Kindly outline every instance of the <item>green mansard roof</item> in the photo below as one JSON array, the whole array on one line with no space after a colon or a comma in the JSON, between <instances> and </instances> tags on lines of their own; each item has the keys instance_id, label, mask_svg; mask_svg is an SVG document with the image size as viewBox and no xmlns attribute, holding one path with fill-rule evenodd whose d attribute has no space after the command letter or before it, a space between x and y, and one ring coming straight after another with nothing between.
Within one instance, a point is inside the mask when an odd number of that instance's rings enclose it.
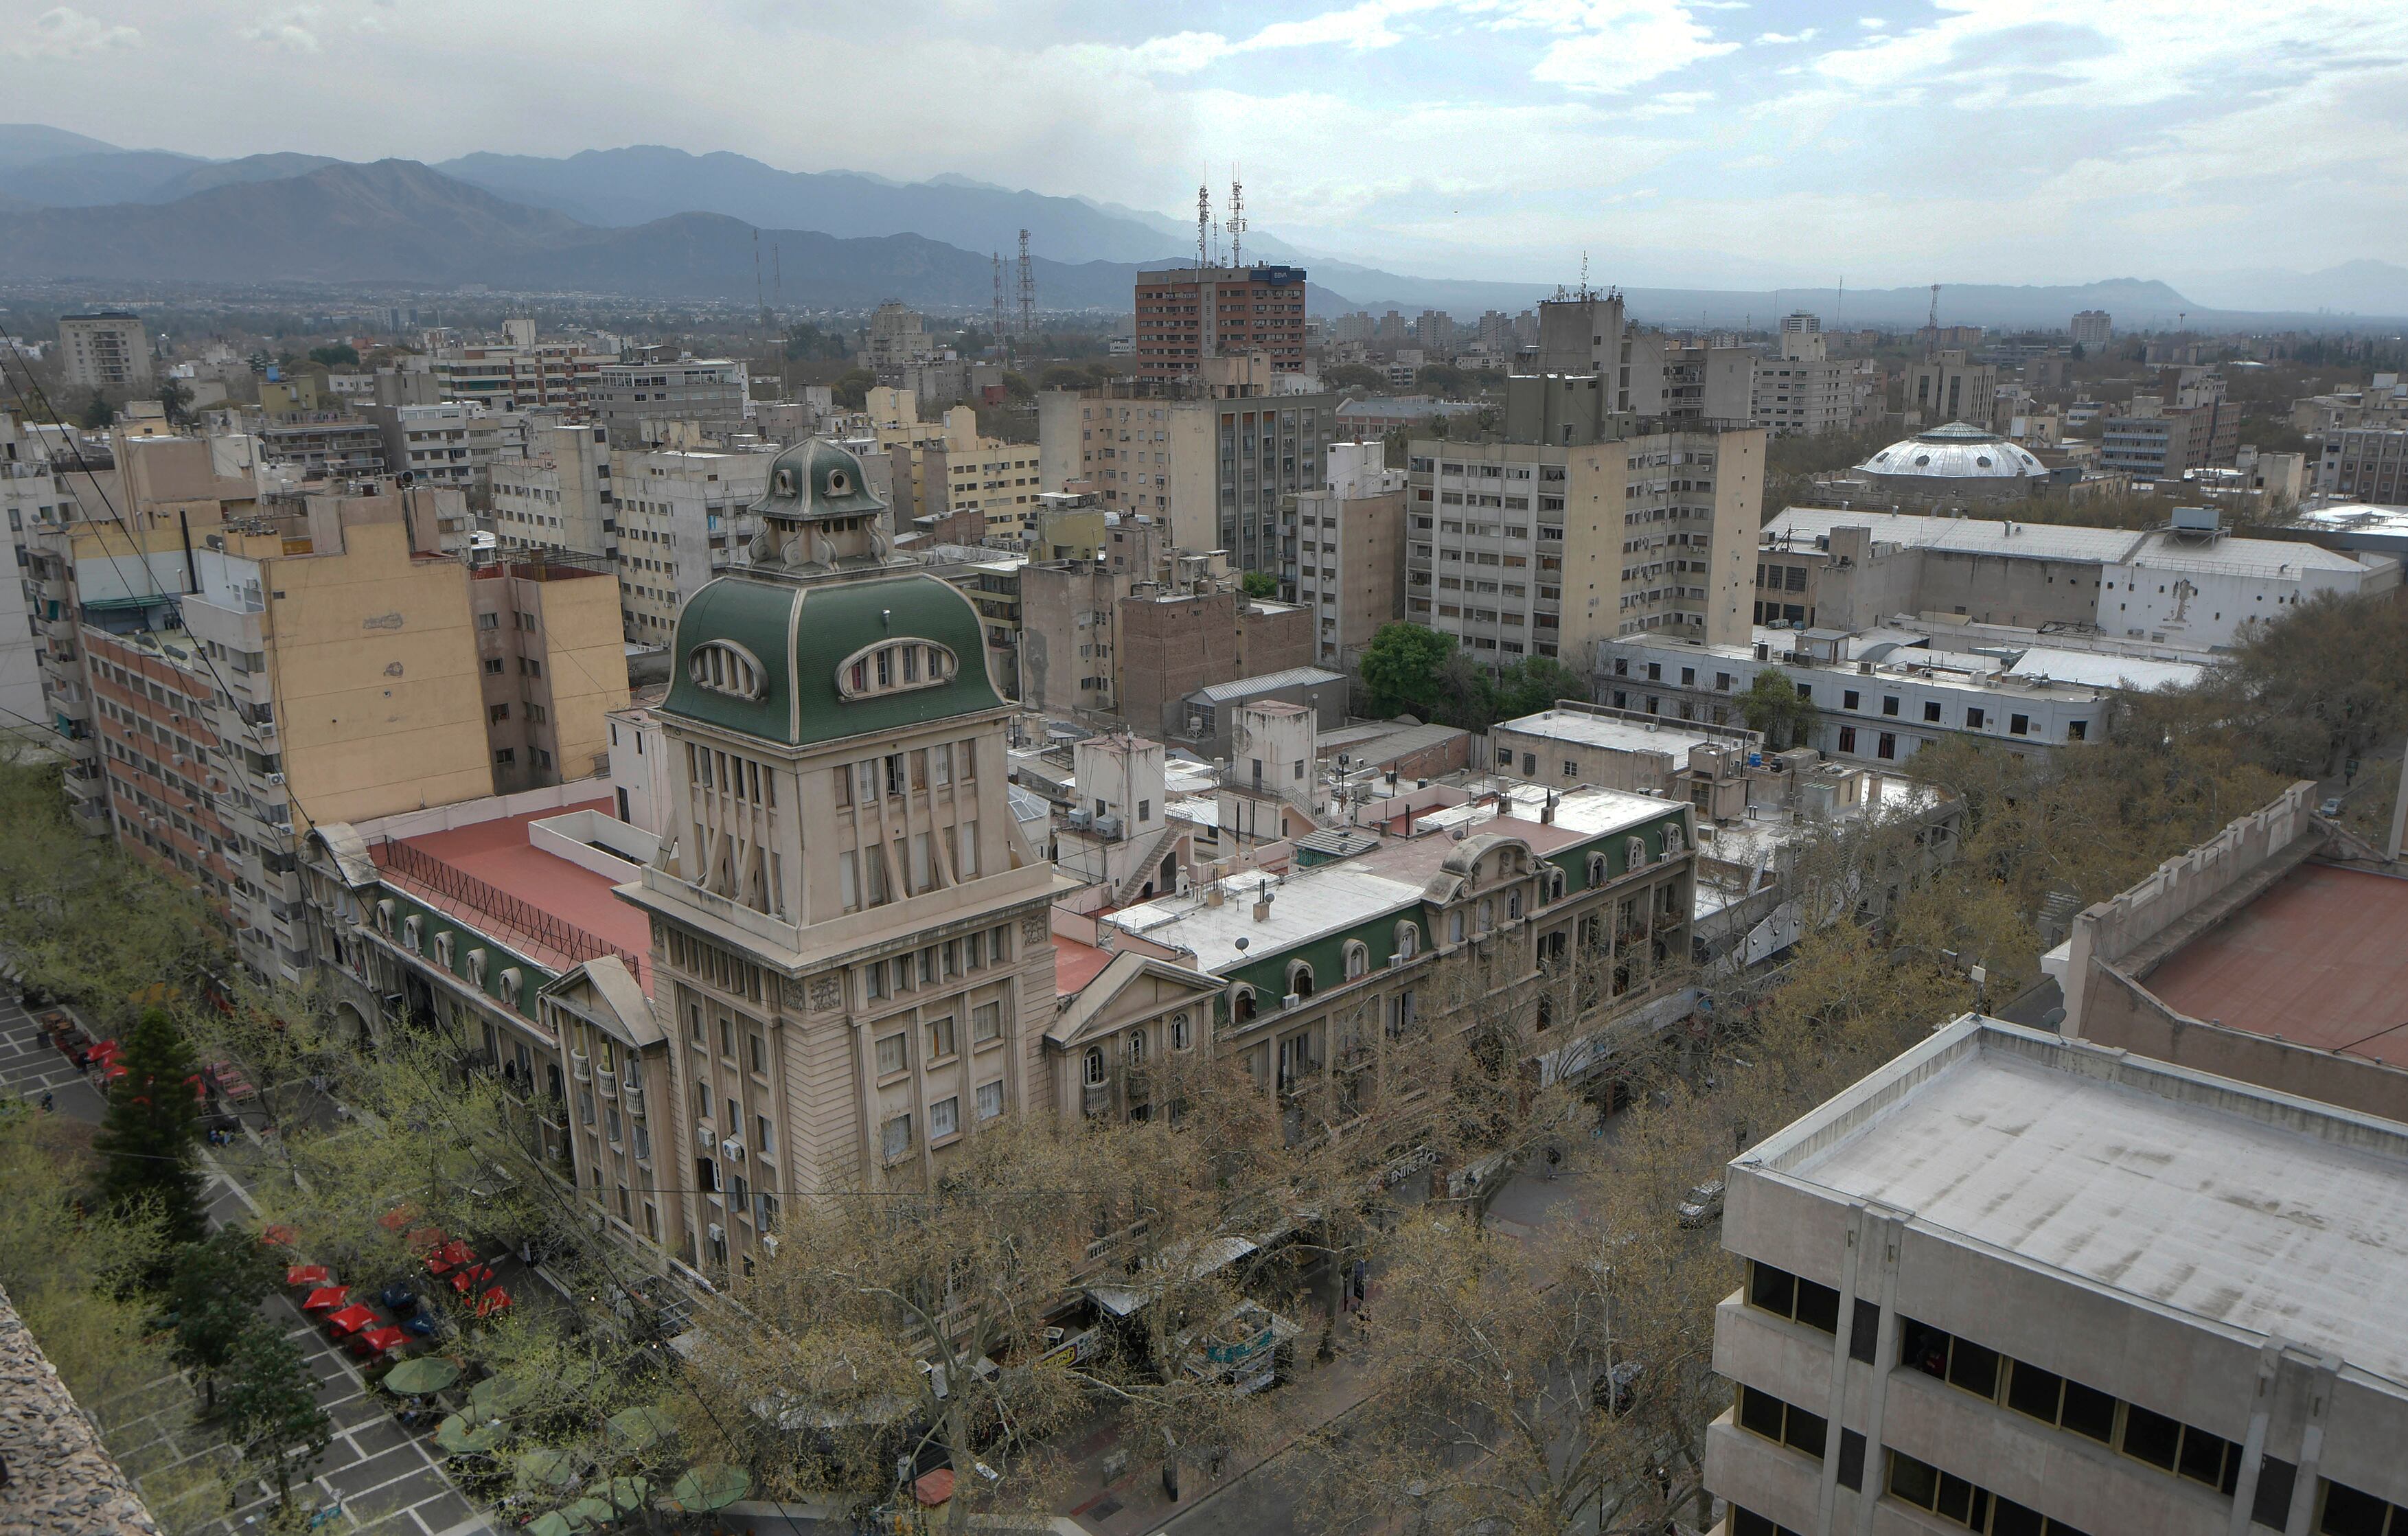
<instances>
[{"instance_id":1,"label":"green mansard roof","mask_svg":"<svg viewBox=\"0 0 2408 1536\"><path fill-rule=\"evenodd\" d=\"M863 581L797 586L738 575L712 580L686 604L679 618L669 692L662 712L789 746L808 746L872 732L889 732L1004 705L988 673L982 624L968 597L934 576L914 573ZM838 674L850 658L889 641L929 641L950 650L958 664L945 682L847 699L839 690ZM760 668L749 696L698 681L695 652L715 647L740 653Z\"/></svg>"}]
</instances>

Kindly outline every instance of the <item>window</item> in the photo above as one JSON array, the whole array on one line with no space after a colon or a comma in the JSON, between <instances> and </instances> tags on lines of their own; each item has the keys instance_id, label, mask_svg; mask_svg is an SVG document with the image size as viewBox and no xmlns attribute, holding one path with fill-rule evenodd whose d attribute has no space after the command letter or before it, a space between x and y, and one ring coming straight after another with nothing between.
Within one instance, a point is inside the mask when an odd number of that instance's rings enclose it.
<instances>
[{"instance_id":1,"label":"window","mask_svg":"<svg viewBox=\"0 0 2408 1536\"><path fill-rule=\"evenodd\" d=\"M2086 739L2086 720L2074 720L2067 723L2066 731L2067 739L2071 741L2079 741Z\"/></svg>"},{"instance_id":2,"label":"window","mask_svg":"<svg viewBox=\"0 0 2408 1536\"><path fill-rule=\"evenodd\" d=\"M695 645L688 657L688 677L699 688L748 699L760 699L767 694L767 673L750 650L732 640L715 639Z\"/></svg>"},{"instance_id":3,"label":"window","mask_svg":"<svg viewBox=\"0 0 2408 1536\"><path fill-rule=\"evenodd\" d=\"M1131 1068L1141 1066L1146 1056L1148 1046L1148 1038L1142 1026L1131 1030L1126 1037L1126 1055Z\"/></svg>"},{"instance_id":4,"label":"window","mask_svg":"<svg viewBox=\"0 0 2408 1536\"><path fill-rule=\"evenodd\" d=\"M911 1116L907 1113L886 1119L882 1128L882 1151L883 1158L890 1162L899 1159L909 1153L912 1145Z\"/></svg>"},{"instance_id":5,"label":"window","mask_svg":"<svg viewBox=\"0 0 2408 1536\"><path fill-rule=\"evenodd\" d=\"M929 1023L929 1059L935 1060L952 1057L955 1053L955 1023L953 1016L947 1014ZM936 1133L932 1119L932 1135Z\"/></svg>"},{"instance_id":6,"label":"window","mask_svg":"<svg viewBox=\"0 0 2408 1536\"><path fill-rule=\"evenodd\" d=\"M1856 690L1844 690L1842 697L1842 705L1844 709L1851 711L1859 710L1859 693Z\"/></svg>"},{"instance_id":7,"label":"window","mask_svg":"<svg viewBox=\"0 0 2408 1536\"><path fill-rule=\"evenodd\" d=\"M1838 733L1838 751L1843 754L1854 754L1856 750L1856 732L1854 726L1841 726Z\"/></svg>"},{"instance_id":8,"label":"window","mask_svg":"<svg viewBox=\"0 0 2408 1536\"><path fill-rule=\"evenodd\" d=\"M1001 1036L1001 1009L998 1000L977 1004L972 1010L973 1041L974 1045L984 1045L999 1040ZM972 940L971 952L976 954L976 940Z\"/></svg>"},{"instance_id":9,"label":"window","mask_svg":"<svg viewBox=\"0 0 2408 1536\"><path fill-rule=\"evenodd\" d=\"M1928 723L1940 723L1942 716L1942 707L1937 700L1927 700L1923 707L1923 718Z\"/></svg>"},{"instance_id":10,"label":"window","mask_svg":"<svg viewBox=\"0 0 2408 1536\"><path fill-rule=\"evenodd\" d=\"M1759 1262L1750 1262L1747 1303L1828 1333L1837 1334L1840 1296L1836 1289Z\"/></svg>"},{"instance_id":11,"label":"window","mask_svg":"<svg viewBox=\"0 0 2408 1536\"><path fill-rule=\"evenodd\" d=\"M1896 717L1900 713L1900 698L1896 696L1884 696L1881 712L1885 716Z\"/></svg>"},{"instance_id":12,"label":"window","mask_svg":"<svg viewBox=\"0 0 2408 1536\"><path fill-rule=\"evenodd\" d=\"M950 1097L930 1105L930 1138L932 1142L942 1141L958 1133L958 1098Z\"/></svg>"},{"instance_id":13,"label":"window","mask_svg":"<svg viewBox=\"0 0 2408 1536\"><path fill-rule=\"evenodd\" d=\"M1739 1390L1735 1417L1742 1428L1820 1460L1824 1459L1828 1423L1824 1417L1743 1385Z\"/></svg>"},{"instance_id":14,"label":"window","mask_svg":"<svg viewBox=\"0 0 2408 1536\"><path fill-rule=\"evenodd\" d=\"M1192 1033L1191 1017L1188 1012L1181 1012L1171 1016L1168 1027L1168 1034L1171 1050L1184 1052L1192 1047Z\"/></svg>"},{"instance_id":15,"label":"window","mask_svg":"<svg viewBox=\"0 0 2408 1536\"><path fill-rule=\"evenodd\" d=\"M751 1032L748 1036L748 1042L751 1070L755 1074L766 1076L768 1069L766 1041L759 1032Z\"/></svg>"},{"instance_id":16,"label":"window","mask_svg":"<svg viewBox=\"0 0 2408 1536\"><path fill-rule=\"evenodd\" d=\"M1359 940L1349 940L1344 949L1344 974L1349 981L1358 978L1367 973L1369 967L1369 947Z\"/></svg>"},{"instance_id":17,"label":"window","mask_svg":"<svg viewBox=\"0 0 2408 1536\"><path fill-rule=\"evenodd\" d=\"M1895 733L1884 731L1878 734L1876 752L1877 758L1893 761L1897 755L1897 738Z\"/></svg>"},{"instance_id":18,"label":"window","mask_svg":"<svg viewBox=\"0 0 2408 1536\"><path fill-rule=\"evenodd\" d=\"M906 1035L900 1031L879 1039L876 1049L878 1071L882 1079L905 1071L908 1065L908 1047Z\"/></svg>"},{"instance_id":19,"label":"window","mask_svg":"<svg viewBox=\"0 0 2408 1536\"><path fill-rule=\"evenodd\" d=\"M1106 1065L1104 1052L1100 1046L1091 1046L1084 1052L1082 1059L1082 1080L1084 1086L1095 1087L1103 1085L1106 1080Z\"/></svg>"},{"instance_id":20,"label":"window","mask_svg":"<svg viewBox=\"0 0 2408 1536\"><path fill-rule=\"evenodd\" d=\"M979 1085L976 1095L977 1116L982 1121L998 1117L1002 1114L1004 1107L1003 1084L998 1080Z\"/></svg>"}]
</instances>

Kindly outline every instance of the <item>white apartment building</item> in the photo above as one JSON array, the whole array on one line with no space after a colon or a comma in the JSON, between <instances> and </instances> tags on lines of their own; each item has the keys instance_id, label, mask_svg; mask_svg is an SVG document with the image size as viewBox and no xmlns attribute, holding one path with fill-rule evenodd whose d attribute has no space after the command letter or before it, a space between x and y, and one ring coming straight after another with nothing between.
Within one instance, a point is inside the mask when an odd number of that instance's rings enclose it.
<instances>
[{"instance_id":1,"label":"white apartment building","mask_svg":"<svg viewBox=\"0 0 2408 1536\"><path fill-rule=\"evenodd\" d=\"M360 414L376 424L384 438L386 471L411 476L412 482L473 492L482 484L494 464L526 456L526 420L522 412L478 404L448 402L397 406L360 405Z\"/></svg>"},{"instance_id":2,"label":"white apartment building","mask_svg":"<svg viewBox=\"0 0 2408 1536\"><path fill-rule=\"evenodd\" d=\"M1332 443L1327 450L1327 489L1298 492L1294 515L1297 552L1292 599L1314 612L1314 658L1321 666L1348 667L1381 625L1402 616L1401 588L1406 472L1386 467L1383 441Z\"/></svg>"},{"instance_id":3,"label":"white apartment building","mask_svg":"<svg viewBox=\"0 0 2408 1536\"><path fill-rule=\"evenodd\" d=\"M658 445L669 439L676 423L693 423L708 436L721 438L742 426L748 389L747 366L736 359L688 359L607 364L598 368L587 393L592 411L607 429L611 446L632 448Z\"/></svg>"},{"instance_id":4,"label":"white apartment building","mask_svg":"<svg viewBox=\"0 0 2408 1536\"><path fill-rule=\"evenodd\" d=\"M0 606L0 733L10 733L48 724L40 666L44 627L54 618L29 575L40 528L65 523L75 516L75 500L52 467L46 443L24 432L14 411L0 409L0 510L5 511L10 563L7 567L25 595L25 604Z\"/></svg>"},{"instance_id":5,"label":"white apartment building","mask_svg":"<svg viewBox=\"0 0 2408 1536\"><path fill-rule=\"evenodd\" d=\"M2076 313L2071 319L2071 341L2090 352L2104 348L2113 337L2112 314L2102 310L2086 310Z\"/></svg>"},{"instance_id":6,"label":"white apartment building","mask_svg":"<svg viewBox=\"0 0 2408 1536\"><path fill-rule=\"evenodd\" d=\"M1752 395L1752 421L1777 436L1810 435L1851 430L1857 400L1856 369L1848 363L1828 359L1818 316L1800 312L1783 319L1780 357L1756 360Z\"/></svg>"},{"instance_id":7,"label":"white apartment building","mask_svg":"<svg viewBox=\"0 0 2408 1536\"><path fill-rule=\"evenodd\" d=\"M59 323L64 379L70 387L92 390L141 388L152 382L154 376L150 339L142 321L133 313L108 311L63 317Z\"/></svg>"},{"instance_id":8,"label":"white apartment building","mask_svg":"<svg viewBox=\"0 0 2408 1536\"><path fill-rule=\"evenodd\" d=\"M525 458L496 463L490 471L491 520L497 545L501 550L556 549L616 557L619 541L610 494L611 462L603 427L583 423L529 425Z\"/></svg>"},{"instance_id":9,"label":"white apartment building","mask_svg":"<svg viewBox=\"0 0 2408 1536\"><path fill-rule=\"evenodd\" d=\"M602 337L540 341L532 320L516 319L504 322L505 339L499 343L437 346L427 361L442 396L450 400L479 403L498 410L584 406L601 367L620 361L615 337Z\"/></svg>"},{"instance_id":10,"label":"white apartment building","mask_svg":"<svg viewBox=\"0 0 2408 1536\"><path fill-rule=\"evenodd\" d=\"M742 452L679 450L617 452L611 455L611 506L615 515L623 615L628 640L655 645L671 641L682 605L714 577L749 563L747 546L754 528L748 510L766 494L774 448Z\"/></svg>"},{"instance_id":11,"label":"white apartment building","mask_svg":"<svg viewBox=\"0 0 2408 1536\"><path fill-rule=\"evenodd\" d=\"M1747 1264L1742 1286L1718 1305L1713 1367L1736 1385L1733 1406L1707 1433L1706 1483L1729 1507L1726 1536L1980 1532L1994 1536L2361 1536L2401 1531L2408 1514L2408 1330L2390 1303L2406 1271L2397 1236L2408 1224L2408 1131L2394 1123L1971 1014L1954 1022L1730 1163L1722 1242Z\"/></svg>"}]
</instances>

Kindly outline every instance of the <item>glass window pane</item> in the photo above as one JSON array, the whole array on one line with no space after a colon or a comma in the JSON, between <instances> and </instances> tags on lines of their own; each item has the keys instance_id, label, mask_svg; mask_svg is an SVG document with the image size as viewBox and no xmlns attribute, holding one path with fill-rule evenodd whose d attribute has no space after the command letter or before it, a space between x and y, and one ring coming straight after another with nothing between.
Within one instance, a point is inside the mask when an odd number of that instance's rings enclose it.
<instances>
[{"instance_id":1,"label":"glass window pane","mask_svg":"<svg viewBox=\"0 0 2408 1536\"><path fill-rule=\"evenodd\" d=\"M2066 1381L2060 1422L2064 1428L2105 1443L2113 1442L2116 1400L2110 1395L2074 1381Z\"/></svg>"},{"instance_id":2,"label":"glass window pane","mask_svg":"<svg viewBox=\"0 0 2408 1536\"><path fill-rule=\"evenodd\" d=\"M1824 1331L1836 1334L1838 1324L1840 1297L1836 1289L1801 1278L1798 1281L1796 1303L1796 1320Z\"/></svg>"},{"instance_id":3,"label":"glass window pane","mask_svg":"<svg viewBox=\"0 0 2408 1536\"><path fill-rule=\"evenodd\" d=\"M2126 1453L2168 1471L2173 1470L2176 1464L2181 1428L2179 1422L2133 1404L2127 1404L2123 1445Z\"/></svg>"},{"instance_id":4,"label":"glass window pane","mask_svg":"<svg viewBox=\"0 0 2408 1536\"><path fill-rule=\"evenodd\" d=\"M1751 1387L1741 1386L1737 1416L1741 1427L1761 1436L1777 1441L1782 1438L1784 1405L1782 1400Z\"/></svg>"},{"instance_id":5,"label":"glass window pane","mask_svg":"<svg viewBox=\"0 0 2408 1536\"><path fill-rule=\"evenodd\" d=\"M1826 1418L1792 1405L1788 1411L1784 1439L1785 1443L1820 1460L1824 1455L1828 1427Z\"/></svg>"},{"instance_id":6,"label":"glass window pane","mask_svg":"<svg viewBox=\"0 0 2408 1536\"><path fill-rule=\"evenodd\" d=\"M1786 1271L1756 1262L1751 1266L1749 1300L1752 1304L1786 1317L1792 1315L1795 1306L1796 1277Z\"/></svg>"},{"instance_id":7,"label":"glass window pane","mask_svg":"<svg viewBox=\"0 0 2408 1536\"><path fill-rule=\"evenodd\" d=\"M1939 1472L1930 1466L1904 1454L1892 1451L1889 1490L1893 1496L1926 1509L1933 1508L1938 1495Z\"/></svg>"},{"instance_id":8,"label":"glass window pane","mask_svg":"<svg viewBox=\"0 0 2408 1536\"><path fill-rule=\"evenodd\" d=\"M2211 1486L2220 1486L2223 1479L2225 1454L2228 1443L2220 1437L2186 1425L2178 1470L2182 1475Z\"/></svg>"},{"instance_id":9,"label":"glass window pane","mask_svg":"<svg viewBox=\"0 0 2408 1536\"><path fill-rule=\"evenodd\" d=\"M1958 1337L1955 1342L1950 1356L1948 1380L1953 1385L1985 1398L1996 1398L2000 1357L1995 1351Z\"/></svg>"},{"instance_id":10,"label":"glass window pane","mask_svg":"<svg viewBox=\"0 0 2408 1536\"><path fill-rule=\"evenodd\" d=\"M2057 1374L2016 1360L2013 1364L2006 1404L2017 1411L2052 1424L2057 1422L2063 1382Z\"/></svg>"}]
</instances>

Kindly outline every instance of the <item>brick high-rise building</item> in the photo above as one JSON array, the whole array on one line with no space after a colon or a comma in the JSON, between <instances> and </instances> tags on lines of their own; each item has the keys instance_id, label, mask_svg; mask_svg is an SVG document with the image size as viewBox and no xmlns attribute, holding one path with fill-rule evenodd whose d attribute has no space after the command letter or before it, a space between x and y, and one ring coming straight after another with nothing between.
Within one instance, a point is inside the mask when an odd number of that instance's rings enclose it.
<instances>
[{"instance_id":1,"label":"brick high-rise building","mask_svg":"<svg viewBox=\"0 0 2408 1536\"><path fill-rule=\"evenodd\" d=\"M1306 272L1288 266L1255 266L1245 267L1177 267L1138 272L1135 287L1135 339L1140 378L1173 379L1196 374L1204 357L1258 352L1269 355L1275 372L1301 372L1305 363Z\"/></svg>"}]
</instances>

